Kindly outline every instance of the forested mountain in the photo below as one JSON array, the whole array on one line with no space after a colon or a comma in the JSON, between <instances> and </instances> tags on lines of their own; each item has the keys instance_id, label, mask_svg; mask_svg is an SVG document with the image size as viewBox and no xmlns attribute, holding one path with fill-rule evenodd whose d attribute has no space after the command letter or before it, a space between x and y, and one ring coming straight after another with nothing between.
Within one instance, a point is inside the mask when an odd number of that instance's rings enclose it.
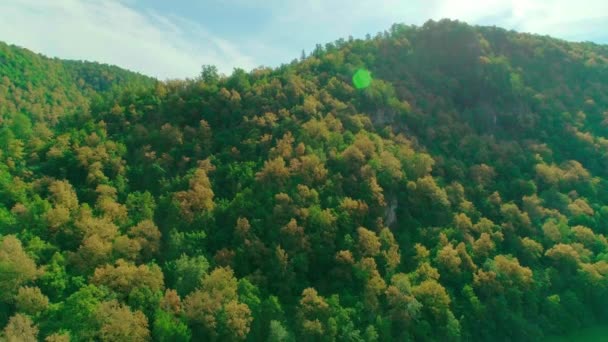
<instances>
[{"instance_id":1,"label":"forested mountain","mask_svg":"<svg viewBox=\"0 0 608 342\"><path fill-rule=\"evenodd\" d=\"M15 47L0 45L0 324L6 339L61 341L239 341L405 341L409 340L464 341L533 341L608 320L608 46L572 42L443 20L418 27L398 25L372 38L340 40L317 48L311 55L274 69L236 70L229 76L219 75L214 67L206 66L195 80L161 82L103 64L51 60Z\"/></svg>"}]
</instances>

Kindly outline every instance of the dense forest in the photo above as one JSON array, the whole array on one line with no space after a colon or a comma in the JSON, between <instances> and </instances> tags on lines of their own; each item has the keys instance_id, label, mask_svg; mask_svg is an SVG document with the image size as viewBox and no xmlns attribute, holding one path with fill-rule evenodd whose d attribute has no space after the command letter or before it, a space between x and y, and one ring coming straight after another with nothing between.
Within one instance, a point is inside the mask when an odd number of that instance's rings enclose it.
<instances>
[{"instance_id":1,"label":"dense forest","mask_svg":"<svg viewBox=\"0 0 608 342\"><path fill-rule=\"evenodd\" d=\"M107 65L51 59L14 46L0 45L0 341L461 341L530 341L608 321L608 46L563 41L551 38L444 20L417 26L397 25L375 36L337 40L278 68L236 69L229 77L206 65L195 79L163 82Z\"/></svg>"}]
</instances>

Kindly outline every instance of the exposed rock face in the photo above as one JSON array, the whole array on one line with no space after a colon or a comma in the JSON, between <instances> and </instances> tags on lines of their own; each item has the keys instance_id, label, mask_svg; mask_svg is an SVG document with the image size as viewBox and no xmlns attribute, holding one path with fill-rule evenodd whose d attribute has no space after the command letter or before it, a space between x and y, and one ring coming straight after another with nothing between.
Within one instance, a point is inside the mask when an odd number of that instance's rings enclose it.
<instances>
[{"instance_id":1,"label":"exposed rock face","mask_svg":"<svg viewBox=\"0 0 608 342\"><path fill-rule=\"evenodd\" d=\"M386 210L385 213L384 218L385 224L390 228L392 224L396 222L396 211L398 207L398 202L396 198L392 198L394 199L391 199L389 205Z\"/></svg>"}]
</instances>

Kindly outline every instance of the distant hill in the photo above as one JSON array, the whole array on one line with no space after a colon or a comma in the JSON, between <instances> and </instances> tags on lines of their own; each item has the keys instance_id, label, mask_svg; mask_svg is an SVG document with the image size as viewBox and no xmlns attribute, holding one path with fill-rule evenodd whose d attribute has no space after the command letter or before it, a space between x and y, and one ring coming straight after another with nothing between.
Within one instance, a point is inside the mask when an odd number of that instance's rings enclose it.
<instances>
[{"instance_id":1,"label":"distant hill","mask_svg":"<svg viewBox=\"0 0 608 342\"><path fill-rule=\"evenodd\" d=\"M20 48L0 45L0 315L5 337L87 340L172 341L411 341L534 341L608 323L608 47L444 20L417 26L397 25L371 38L343 40L319 46L309 56L274 69L236 70L229 76L221 76L213 66L204 66L198 79L162 82L109 65L49 59Z\"/></svg>"},{"instance_id":2,"label":"distant hill","mask_svg":"<svg viewBox=\"0 0 608 342\"><path fill-rule=\"evenodd\" d=\"M59 115L72 114L88 106L88 99L94 92L105 92L110 90L114 87L120 87L137 84L144 85L153 85L156 81L149 77L113 66L89 62L67 61L48 58L25 49L0 42L0 75L1 79L0 92L0 118L5 119L9 116L18 113L27 114L31 119L56 121Z\"/></svg>"}]
</instances>

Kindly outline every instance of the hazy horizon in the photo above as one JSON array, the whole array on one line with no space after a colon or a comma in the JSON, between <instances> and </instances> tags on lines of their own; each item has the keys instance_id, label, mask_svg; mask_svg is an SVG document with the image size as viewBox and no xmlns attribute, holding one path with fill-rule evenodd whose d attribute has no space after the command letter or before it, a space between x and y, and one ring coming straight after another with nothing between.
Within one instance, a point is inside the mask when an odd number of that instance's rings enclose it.
<instances>
[{"instance_id":1,"label":"hazy horizon","mask_svg":"<svg viewBox=\"0 0 608 342\"><path fill-rule=\"evenodd\" d=\"M362 0L325 2L316 0L294 1L215 0L199 3L181 0L169 2L158 0L147 1L137 0L62 0L43 2L32 0L7 0L0 3L0 40L52 57L93 61L115 65L161 79L195 77L203 64L216 65L221 72L229 74L236 66L247 70L260 66L275 67L299 57L302 50L309 52L317 45L352 36L359 39L386 30L394 23L420 25L430 19L437 20L444 18L460 20L475 25L493 25L522 32L536 33L572 41L590 41L602 44L608 43L608 2L593 0L574 2L560 0L548 1L521 1L493 0L485 2L436 0L403 3L396 0L383 1L380 7L376 1Z\"/></svg>"}]
</instances>

